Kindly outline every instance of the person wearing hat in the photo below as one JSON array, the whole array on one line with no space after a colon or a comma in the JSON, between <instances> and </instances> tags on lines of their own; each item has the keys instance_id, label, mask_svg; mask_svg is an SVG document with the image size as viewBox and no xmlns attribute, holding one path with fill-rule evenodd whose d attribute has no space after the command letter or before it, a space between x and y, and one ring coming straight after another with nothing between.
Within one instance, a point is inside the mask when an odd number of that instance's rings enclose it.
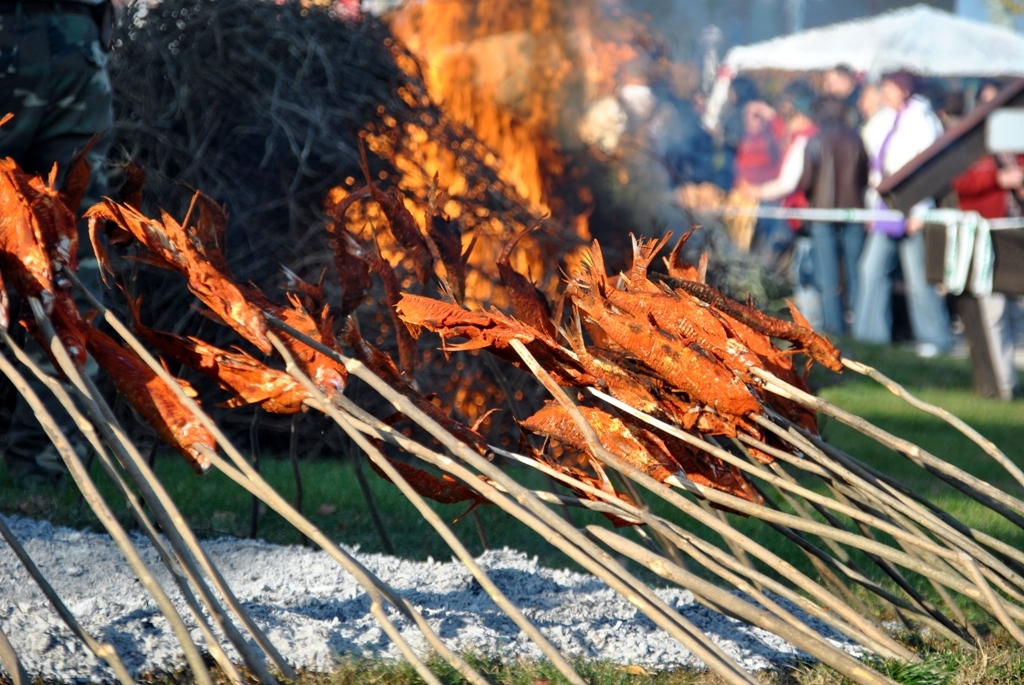
<instances>
[{"instance_id":1,"label":"person wearing hat","mask_svg":"<svg viewBox=\"0 0 1024 685\"><path fill-rule=\"evenodd\" d=\"M796 81L787 86L780 101L779 112L786 122L784 152L777 177L760 184L746 184L741 187L742 191L763 203L773 203L792 204L796 196L804 197L799 190L807 144L819 131L811 116L815 94L810 85L802 81ZM764 265L774 267L795 238L795 231L783 221L759 222L753 241L752 250L759 255Z\"/></svg>"},{"instance_id":2,"label":"person wearing hat","mask_svg":"<svg viewBox=\"0 0 1024 685\"><path fill-rule=\"evenodd\" d=\"M914 206L905 220L879 221L867 225L868 234L859 266L859 286L852 332L855 339L876 343L890 343L892 334L892 274L897 254L906 288L908 313L919 356L927 358L948 351L953 343L945 302L926 280L922 213L935 205L930 197ZM927 99L915 94L915 78L907 72L885 74L879 87L883 106L863 127L862 136L870 164L866 205L870 209L887 209L876 189L883 179L894 174L933 143L941 133L941 124Z\"/></svg>"}]
</instances>

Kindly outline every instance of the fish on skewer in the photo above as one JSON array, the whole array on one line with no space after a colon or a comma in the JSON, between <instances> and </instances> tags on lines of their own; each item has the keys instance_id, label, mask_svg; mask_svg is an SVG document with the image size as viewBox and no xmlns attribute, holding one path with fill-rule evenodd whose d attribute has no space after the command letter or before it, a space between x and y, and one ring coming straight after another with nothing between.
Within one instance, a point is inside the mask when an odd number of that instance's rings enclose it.
<instances>
[{"instance_id":1,"label":"fish on skewer","mask_svg":"<svg viewBox=\"0 0 1024 685\"><path fill-rule=\"evenodd\" d=\"M512 251L523 237L541 225L524 229L516 234L503 248L497 259L497 266L500 278L508 293L514 316L519 320L542 332L552 339L557 339L557 334L552 319L552 313L546 298L530 280L513 269L510 262Z\"/></svg>"},{"instance_id":2,"label":"fish on skewer","mask_svg":"<svg viewBox=\"0 0 1024 685\"><path fill-rule=\"evenodd\" d=\"M86 212L87 217L113 221L133 235L151 254L154 263L182 274L187 280L188 288L208 309L207 313L215 320L226 325L267 355L273 350L268 337L264 313L271 314L306 335L330 347L333 342L328 308L322 311L318 321L307 312L297 298L289 297L291 306L285 307L273 303L254 285L236 283L227 265L223 236L227 220L220 207L197 192L194 203L199 205L199 217L196 228L189 229L187 221L181 225L164 212L160 220L149 219L133 208L106 198ZM347 372L342 364L288 335L281 333L282 341L320 390L331 397L343 391L347 381Z\"/></svg>"},{"instance_id":3,"label":"fish on skewer","mask_svg":"<svg viewBox=\"0 0 1024 685\"><path fill-rule=\"evenodd\" d=\"M129 300L129 311L133 320L133 331L143 340L155 348L162 355L188 367L208 377L234 396L220 405L230 408L254 404L271 413L282 414L294 414L304 409L303 402L308 398L308 394L301 384L284 371L271 368L240 349L224 350L191 336L184 336L152 329L145 326L139 321L139 301Z\"/></svg>"},{"instance_id":4,"label":"fish on skewer","mask_svg":"<svg viewBox=\"0 0 1024 685\"><path fill-rule=\"evenodd\" d=\"M560 385L583 386L592 385L597 381L586 372L572 353L541 332L524 323L495 311L487 313L466 310L455 304L404 293L396 309L401 319L409 324L422 327L440 334L445 351L487 349L504 360L521 368L525 365L508 342L514 339L521 341ZM448 339L466 337L466 342L451 344Z\"/></svg>"},{"instance_id":5,"label":"fish on skewer","mask_svg":"<svg viewBox=\"0 0 1024 685\"><path fill-rule=\"evenodd\" d=\"M76 269L78 237L74 216L64 205L59 193L54 187L52 174L48 181L24 172L10 159L0 160L0 272L5 282L23 296L37 298L50 318L57 334L76 363L83 366L86 359L86 341L82 331L83 322L71 294L59 277L59 269ZM25 320L24 324L44 349L48 348L33 320Z\"/></svg>"},{"instance_id":6,"label":"fish on skewer","mask_svg":"<svg viewBox=\"0 0 1024 685\"><path fill-rule=\"evenodd\" d=\"M133 351L110 338L91 325L85 325L85 331L89 352L109 377L131 407L150 425L154 428L161 439L180 453L194 470L201 474L207 472L212 465L202 451L195 448L196 443L212 451L216 451L216 441L214 437L179 399L172 389Z\"/></svg>"}]
</instances>

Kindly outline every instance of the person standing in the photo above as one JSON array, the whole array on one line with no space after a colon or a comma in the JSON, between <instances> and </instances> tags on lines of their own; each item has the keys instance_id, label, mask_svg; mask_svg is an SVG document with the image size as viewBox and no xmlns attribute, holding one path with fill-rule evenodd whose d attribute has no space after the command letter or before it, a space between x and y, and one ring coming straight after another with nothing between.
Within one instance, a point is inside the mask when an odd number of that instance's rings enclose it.
<instances>
[{"instance_id":1,"label":"person standing","mask_svg":"<svg viewBox=\"0 0 1024 685\"><path fill-rule=\"evenodd\" d=\"M843 102L845 108L844 117L850 128L857 129L863 122L858 106L861 89L856 75L849 65L842 64L828 70L824 74L822 85L823 95L835 98Z\"/></svg>"},{"instance_id":2,"label":"person standing","mask_svg":"<svg viewBox=\"0 0 1024 685\"><path fill-rule=\"evenodd\" d=\"M804 156L807 144L819 131L810 116L815 96L814 92L806 82L796 81L787 86L780 101L779 113L786 123L785 134L786 141L777 176L758 184L741 184L736 186L743 192L763 203L780 203L784 206L798 206L803 199L799 186L803 171ZM763 266L776 270L782 257L793 243L799 225L791 226L789 221L758 222L754 237L752 249L758 256Z\"/></svg>"},{"instance_id":3,"label":"person standing","mask_svg":"<svg viewBox=\"0 0 1024 685\"><path fill-rule=\"evenodd\" d=\"M812 208L824 209L847 208L862 208L868 176L867 154L859 135L847 122L848 107L844 101L834 97L824 97L816 102L813 111L820 132L807 143L800 187L807 197ZM844 332L844 311L853 309L858 289L858 265L865 238L864 226L860 223L820 222L810 223L814 280L821 297L822 331L838 335ZM842 282L841 273L845 276L845 288ZM843 295L849 307L844 308Z\"/></svg>"},{"instance_id":4,"label":"person standing","mask_svg":"<svg viewBox=\"0 0 1024 685\"><path fill-rule=\"evenodd\" d=\"M922 213L935 204L929 198L915 205L906 219L874 222L868 225L868 234L859 267L859 286L852 331L855 339L875 343L890 343L892 336L892 274L898 254L906 289L910 322L919 356L929 358L950 350L952 342L948 313L942 299L926 280ZM941 135L941 125L927 100L915 94L915 78L906 71L884 75L880 88L882 107L863 127L862 136L870 163L869 186L866 195L866 207L876 209L886 209L876 189L880 182L897 171L932 144Z\"/></svg>"},{"instance_id":5,"label":"person standing","mask_svg":"<svg viewBox=\"0 0 1024 685\"><path fill-rule=\"evenodd\" d=\"M74 153L85 148L94 135L110 128L113 123L111 86L106 66L114 9L109 0L0 0L0 114L12 113L14 118L0 128L0 158L13 158L24 170L46 177L56 165L60 184ZM63 472L63 463L25 402L19 396L13 406L2 407L6 426L0 438L4 462L16 483L23 488L57 482ZM97 202L107 189L105 166L108 143L101 138L88 155L93 171L85 201ZM86 282L99 284L98 267L88 248L89 240L83 240L79 276ZM32 346L31 352L43 361L42 349Z\"/></svg>"},{"instance_id":6,"label":"person standing","mask_svg":"<svg viewBox=\"0 0 1024 685\"><path fill-rule=\"evenodd\" d=\"M743 111L744 133L738 145L734 165L736 182L741 184L758 185L765 183L777 177L782 153L781 146L786 135L785 123L765 101L755 100L746 104Z\"/></svg>"},{"instance_id":7,"label":"person standing","mask_svg":"<svg viewBox=\"0 0 1024 685\"><path fill-rule=\"evenodd\" d=\"M27 172L45 175L49 173L54 163L58 163L58 183L62 179L72 155L85 147L95 134L110 128L113 123L111 86L106 66L114 10L108 0L76 0L56 2L37 0L0 0L0 100L4 113L14 113L14 118L0 129L0 157L11 157ZM105 190L106 177L103 171L108 143L100 139L89 155L93 168L94 186Z\"/></svg>"},{"instance_id":8,"label":"person standing","mask_svg":"<svg viewBox=\"0 0 1024 685\"><path fill-rule=\"evenodd\" d=\"M990 219L1021 215L1021 201L1024 197L1024 155L1017 156L1002 154L982 157L952 182L952 188L956 193L962 210L975 211L984 218ZM973 337L971 354L975 364L982 363L990 366L998 398L1009 401L1019 390L1019 379L1014 363L1014 343L1010 312L1015 304L1000 292L974 297L984 341L983 349L974 349ZM983 104L994 98L999 92L995 84L987 83L979 90L978 103ZM961 301L961 307L968 303Z\"/></svg>"}]
</instances>

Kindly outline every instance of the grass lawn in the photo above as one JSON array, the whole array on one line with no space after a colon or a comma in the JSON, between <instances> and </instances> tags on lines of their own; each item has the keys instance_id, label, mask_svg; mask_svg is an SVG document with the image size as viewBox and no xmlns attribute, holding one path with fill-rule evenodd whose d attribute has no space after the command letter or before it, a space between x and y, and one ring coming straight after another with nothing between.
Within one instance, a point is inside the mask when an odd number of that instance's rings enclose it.
<instances>
[{"instance_id":1,"label":"grass lawn","mask_svg":"<svg viewBox=\"0 0 1024 685\"><path fill-rule=\"evenodd\" d=\"M850 356L880 369L919 397L954 412L998 445L1012 459L1024 465L1024 402L1004 403L972 395L969 361L944 358L920 361L910 350L849 344L845 348ZM969 440L938 419L919 412L872 381L849 372L839 377L816 369L811 379L822 397L1014 494L1024 494L1008 474ZM319 459L301 461L306 516L333 539L366 552L385 551L349 461ZM826 440L926 495L967 524L986 531L1017 547L1024 546L1024 531L963 496L898 455L835 421L826 418L821 424ZM251 497L217 473L196 477L176 455L160 454L155 469L188 520L200 536L249 535ZM897 665L882 665L900 682L1024 682L1024 659L996 631L985 659L936 645L924 671L899 674ZM451 551L395 488L363 468L395 551L410 558L450 558ZM87 506L79 506L77 492L70 483L58 490L28 494L15 489L5 470L0 469L0 511L44 517L57 524L100 529ZM574 567L572 563L525 527L493 507L481 507L478 519L491 547L509 546L539 557L545 565ZM308 676L309 683L415 682L411 668L353 659L330 676ZM580 665L598 683L716 683L712 676L692 673L656 674L632 672L610 665L593 663ZM731 516L732 524L813 576L813 570L806 558L780 535L757 521ZM500 683L530 683L560 679L539 664L478 663ZM275 513L259 511L259 536L276 543L299 544L299 535ZM293 497L295 486L289 461L280 459L263 459L262 474L287 498ZM807 667L791 673L765 675L766 682L839 683L826 668ZM484 549L475 518L468 515L453 526L473 553ZM698 533L700 527L652 496L651 508ZM546 488L542 479L524 467L509 467L510 474L531 487ZM113 504L118 500L97 465L93 474ZM437 506L449 522L463 512L464 505ZM594 514L572 510L577 525L604 520ZM130 526L126 509L118 503L118 515ZM823 485L803 479L806 486L825 492ZM717 543L717 537L705 530L701 534Z\"/></svg>"}]
</instances>

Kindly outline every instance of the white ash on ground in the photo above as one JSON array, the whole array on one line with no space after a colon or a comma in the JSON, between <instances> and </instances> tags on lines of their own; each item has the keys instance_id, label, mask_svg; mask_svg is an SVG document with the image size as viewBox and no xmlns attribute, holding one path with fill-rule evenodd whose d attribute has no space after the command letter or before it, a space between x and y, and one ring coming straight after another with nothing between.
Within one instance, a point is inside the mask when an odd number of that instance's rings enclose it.
<instances>
[{"instance_id":1,"label":"white ash on ground","mask_svg":"<svg viewBox=\"0 0 1024 685\"><path fill-rule=\"evenodd\" d=\"M322 551L242 539L222 538L202 543L256 621L294 666L325 671L347 654L400 658L369 612L369 600L356 582ZM4 518L74 614L94 636L115 646L129 670L140 673L183 667L183 654L167 624L108 536L58 527L23 517ZM494 581L558 647L570 656L605 660L652 669L701 668L701 662L597 579L589 575L543 567L520 552L506 549L486 552L478 560ZM539 652L458 562L418 561L355 551L358 560L416 605L450 649L519 657L540 657ZM0 622L31 676L67 682L112 680L112 673L74 638L6 545L0 546ZM711 637L726 652L753 672L805 656L781 638L696 605L689 591L672 586L655 592ZM201 648L203 639L149 542L137 537L135 543L179 608ZM426 644L412 624L392 609L391 618L413 646L425 654ZM807 622L841 648L859 656L862 650L813 618ZM776 597L778 602L805 619L795 607Z\"/></svg>"}]
</instances>

